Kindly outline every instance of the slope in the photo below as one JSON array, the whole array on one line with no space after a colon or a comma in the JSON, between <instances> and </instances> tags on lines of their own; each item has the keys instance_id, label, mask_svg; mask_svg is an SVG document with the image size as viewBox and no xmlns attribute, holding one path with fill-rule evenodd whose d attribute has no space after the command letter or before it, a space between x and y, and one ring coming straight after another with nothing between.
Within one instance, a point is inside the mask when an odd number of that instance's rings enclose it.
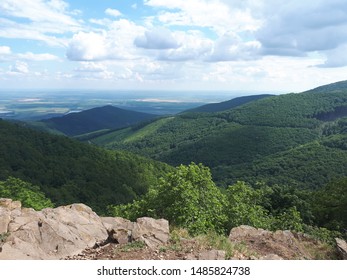
<instances>
[{"instance_id":1,"label":"slope","mask_svg":"<svg viewBox=\"0 0 347 280\"><path fill-rule=\"evenodd\" d=\"M41 191L57 205L79 202L87 203L100 213L104 213L107 205L132 201L136 196L145 193L150 185L156 183L158 178L169 169L167 165L125 152L108 151L61 136L56 136L32 130L17 124L13 124L0 119L0 180L4 180L11 176L16 177L41 187Z\"/></svg>"},{"instance_id":2,"label":"slope","mask_svg":"<svg viewBox=\"0 0 347 280\"><path fill-rule=\"evenodd\" d=\"M104 129L114 129L124 127L147 120L156 118L156 115L122 109L108 105L108 106L94 108L77 113L72 113L62 117L58 117L42 120L43 123L47 125L50 129L54 129L62 132L67 135L72 136L83 134Z\"/></svg>"},{"instance_id":3,"label":"slope","mask_svg":"<svg viewBox=\"0 0 347 280\"><path fill-rule=\"evenodd\" d=\"M266 94L261 94L259 95L244 96L240 97L234 98L230 100L218 103L214 103L203 105L199 107L188 110L185 112L216 112L228 110L253 101L264 98L269 97L274 95Z\"/></svg>"},{"instance_id":4,"label":"slope","mask_svg":"<svg viewBox=\"0 0 347 280\"><path fill-rule=\"evenodd\" d=\"M294 93L260 99L226 111L214 113L187 113L156 121L147 126L129 128L117 131L112 134L90 139L91 142L113 149L122 149L134 152L175 165L182 163L201 162L210 167L216 180L226 184L232 183L240 179L246 179L250 181L265 180L274 183L290 184L294 182L303 187L318 187L323 185L333 178L347 176L347 169L333 166L347 166L347 151L339 146L327 145L333 138L336 143L344 142L346 131L345 117L347 112L347 83L342 82L339 87L335 83L333 91L329 91L330 85L326 86L326 91L321 86L318 91L313 90L301 93ZM303 176L303 157L312 168L308 176ZM274 173L276 169L277 161L284 162L281 172ZM325 114L329 114L329 118L322 118ZM296 155L300 155L301 160L297 159Z\"/></svg>"}]
</instances>

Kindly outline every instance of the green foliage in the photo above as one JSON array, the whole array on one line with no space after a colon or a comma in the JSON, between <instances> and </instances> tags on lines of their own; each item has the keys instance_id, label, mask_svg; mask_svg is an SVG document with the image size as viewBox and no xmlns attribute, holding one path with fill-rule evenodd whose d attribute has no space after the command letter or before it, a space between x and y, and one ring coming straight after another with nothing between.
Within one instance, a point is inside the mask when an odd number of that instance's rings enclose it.
<instances>
[{"instance_id":1,"label":"green foliage","mask_svg":"<svg viewBox=\"0 0 347 280\"><path fill-rule=\"evenodd\" d=\"M268 184L291 185L296 187L313 189L322 187L335 178L347 176L347 171L345 167L347 160L346 135L347 91L345 86L337 90L339 85L335 85L333 92L328 92L333 88L327 87L298 94L287 94L269 97L247 103L226 111L214 113L185 113L171 117L161 119L135 129L128 128L90 139L93 143L112 149L121 149L141 154L173 165L188 164L193 161L202 163L210 168L214 179L217 183L226 187L239 181L244 181L254 184L259 181L263 181Z\"/></svg>"},{"instance_id":2,"label":"green foliage","mask_svg":"<svg viewBox=\"0 0 347 280\"><path fill-rule=\"evenodd\" d=\"M265 94L258 94L260 95L245 96L234 98L230 100L218 103L215 103L203 105L199 107L188 110L185 112L217 112L222 111L229 110L250 102L260 99L272 96L273 95Z\"/></svg>"},{"instance_id":3,"label":"green foliage","mask_svg":"<svg viewBox=\"0 0 347 280\"><path fill-rule=\"evenodd\" d=\"M145 120L154 119L156 115L132 111L110 106L105 106L87 110L77 113L68 114L61 117L56 117L48 119L42 121L48 128L60 131L67 135L74 136L104 129L114 129L129 126L127 125L138 123Z\"/></svg>"},{"instance_id":4,"label":"green foliage","mask_svg":"<svg viewBox=\"0 0 347 280\"><path fill-rule=\"evenodd\" d=\"M167 218L172 225L187 228L191 234L198 234L210 230L221 231L226 220L226 217L224 213L225 199L212 180L209 168L192 163L188 166L181 165L161 179L158 185L150 189L143 199L127 205L113 207L114 214L133 218L133 214L138 215L146 215L154 217Z\"/></svg>"},{"instance_id":5,"label":"green foliage","mask_svg":"<svg viewBox=\"0 0 347 280\"><path fill-rule=\"evenodd\" d=\"M125 152L109 151L65 137L51 135L29 129L19 124L13 124L0 120L0 180L4 180L11 176L33 184L39 186L42 192L57 205L61 205L79 202L87 204L100 214L105 213L107 205L112 204L127 203L141 195L145 194L150 185L157 184L158 177L172 169L167 165Z\"/></svg>"},{"instance_id":6,"label":"green foliage","mask_svg":"<svg viewBox=\"0 0 347 280\"><path fill-rule=\"evenodd\" d=\"M272 217L269 213L265 208L261 206L262 198L262 192L254 189L245 183L243 182L238 182L234 185L228 187L226 193L228 204L226 209L228 218L229 218L227 226L228 229L242 225L249 225L258 228L263 228L267 229L271 227Z\"/></svg>"},{"instance_id":7,"label":"green foliage","mask_svg":"<svg viewBox=\"0 0 347 280\"><path fill-rule=\"evenodd\" d=\"M316 219L316 223L320 226L333 230L342 231L346 231L347 227L347 177L342 179L333 181L323 188L317 191L314 195L312 203L313 212Z\"/></svg>"},{"instance_id":8,"label":"green foliage","mask_svg":"<svg viewBox=\"0 0 347 280\"><path fill-rule=\"evenodd\" d=\"M284 230L292 230L298 232L302 232L303 230L303 221L302 219L299 210L298 212L295 206L289 208L278 215L276 216L272 225L272 229L275 230L279 229Z\"/></svg>"},{"instance_id":9,"label":"green foliage","mask_svg":"<svg viewBox=\"0 0 347 280\"><path fill-rule=\"evenodd\" d=\"M7 238L11 235L10 234L9 232L5 233L0 233L0 244L6 242Z\"/></svg>"},{"instance_id":10,"label":"green foliage","mask_svg":"<svg viewBox=\"0 0 347 280\"><path fill-rule=\"evenodd\" d=\"M35 186L16 178L11 177L4 181L0 181L0 197L7 198L11 198L12 200L16 200L21 201L23 207L34 208L35 210L39 210L50 207L54 207L54 205L50 199L46 198L43 192L41 192L39 187Z\"/></svg>"},{"instance_id":11,"label":"green foliage","mask_svg":"<svg viewBox=\"0 0 347 280\"><path fill-rule=\"evenodd\" d=\"M303 231L310 236L322 242L329 244L333 246L336 246L336 242L335 239L336 237L340 237L340 239L342 235L340 232L327 229L327 228L318 227L316 226L304 225L303 227Z\"/></svg>"},{"instance_id":12,"label":"green foliage","mask_svg":"<svg viewBox=\"0 0 347 280\"><path fill-rule=\"evenodd\" d=\"M212 181L209 168L192 163L188 166L181 165L161 179L159 184L149 189L148 193L141 199L125 205L109 206L110 214L127 218L133 220L141 216L148 216L168 219L171 225L185 228L192 234L206 233L210 231L227 232L232 228L242 225L249 225L254 227L275 230L280 229L285 230L304 231L304 216L309 223L313 218L308 200L311 194L307 191L298 190L289 187L271 186L260 184L254 188L244 182L240 182L228 187L223 193Z\"/></svg>"}]
</instances>

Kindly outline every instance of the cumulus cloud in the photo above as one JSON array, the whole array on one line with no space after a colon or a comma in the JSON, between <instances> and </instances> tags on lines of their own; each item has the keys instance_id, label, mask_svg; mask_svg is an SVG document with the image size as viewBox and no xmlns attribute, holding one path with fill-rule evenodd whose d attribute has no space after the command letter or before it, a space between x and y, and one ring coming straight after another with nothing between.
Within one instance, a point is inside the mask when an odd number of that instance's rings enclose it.
<instances>
[{"instance_id":1,"label":"cumulus cloud","mask_svg":"<svg viewBox=\"0 0 347 280\"><path fill-rule=\"evenodd\" d=\"M49 61L56 60L60 59L56 56L48 53L37 54L31 53L33 52L19 53L13 53L10 47L6 46L0 46L0 61L11 61L16 60L37 61Z\"/></svg>"},{"instance_id":2,"label":"cumulus cloud","mask_svg":"<svg viewBox=\"0 0 347 280\"><path fill-rule=\"evenodd\" d=\"M72 32L75 32L82 29L80 22L72 16L76 14L75 11L69 11L69 6L65 1L59 0L52 0L48 1L40 0L25 0L21 1L11 0L2 0L0 3L0 15L7 17L0 18L0 37L11 38L30 39L43 41L50 45L64 45L63 41L52 34L60 34ZM25 19L26 23L21 23L17 18Z\"/></svg>"},{"instance_id":3,"label":"cumulus cloud","mask_svg":"<svg viewBox=\"0 0 347 280\"><path fill-rule=\"evenodd\" d=\"M137 47L147 49L175 49L179 47L179 45L176 40L173 36L171 32L167 29L159 27L145 32L144 35L139 36L135 38L134 43Z\"/></svg>"},{"instance_id":4,"label":"cumulus cloud","mask_svg":"<svg viewBox=\"0 0 347 280\"><path fill-rule=\"evenodd\" d=\"M324 63L322 64L318 64L317 67L324 68L334 68L347 66L347 44L343 44L335 49L327 51L325 54L326 54L326 59Z\"/></svg>"},{"instance_id":5,"label":"cumulus cloud","mask_svg":"<svg viewBox=\"0 0 347 280\"><path fill-rule=\"evenodd\" d=\"M214 42L214 46L211 53L206 60L211 62L226 61L248 60L255 59L259 58L259 52L260 46L259 42L255 41L243 42L240 37L233 33L229 33L224 35Z\"/></svg>"},{"instance_id":6,"label":"cumulus cloud","mask_svg":"<svg viewBox=\"0 0 347 280\"><path fill-rule=\"evenodd\" d=\"M186 61L201 60L206 54L210 52L213 45L212 40L205 38L201 32L191 30L187 32L175 32L175 37L179 45L179 47L175 49L162 50L157 53L157 59L163 61Z\"/></svg>"},{"instance_id":7,"label":"cumulus cloud","mask_svg":"<svg viewBox=\"0 0 347 280\"><path fill-rule=\"evenodd\" d=\"M105 14L115 17L118 17L122 15L122 13L116 9L107 8L105 11Z\"/></svg>"},{"instance_id":8,"label":"cumulus cloud","mask_svg":"<svg viewBox=\"0 0 347 280\"><path fill-rule=\"evenodd\" d=\"M76 61L92 61L115 60L135 59L137 56L136 49L134 45L134 39L144 32L145 28L125 19L120 19L120 20L109 23L107 30L103 30L99 32L77 32L70 41L67 48L66 55L69 60Z\"/></svg>"},{"instance_id":9,"label":"cumulus cloud","mask_svg":"<svg viewBox=\"0 0 347 280\"><path fill-rule=\"evenodd\" d=\"M0 46L0 55L6 55L11 54L11 50L10 47L6 46Z\"/></svg>"},{"instance_id":10,"label":"cumulus cloud","mask_svg":"<svg viewBox=\"0 0 347 280\"><path fill-rule=\"evenodd\" d=\"M74 69L75 72L83 72L92 73L103 72L107 70L105 66L99 63L89 62L81 62L80 65L80 67Z\"/></svg>"},{"instance_id":11,"label":"cumulus cloud","mask_svg":"<svg viewBox=\"0 0 347 280\"><path fill-rule=\"evenodd\" d=\"M82 32L78 32L80 33L75 34L70 42L67 50L66 55L69 60L78 61L86 61L103 60L107 58L107 53L105 35L99 34L92 32L88 33Z\"/></svg>"},{"instance_id":12,"label":"cumulus cloud","mask_svg":"<svg viewBox=\"0 0 347 280\"><path fill-rule=\"evenodd\" d=\"M262 45L264 54L277 55L304 56L307 52L332 50L347 41L347 2L343 0L335 0L327 2L322 0L314 1L306 1L296 0L284 2L279 5L274 5L278 2L274 1L264 1L263 16L266 20L263 26L259 29L255 35Z\"/></svg>"},{"instance_id":13,"label":"cumulus cloud","mask_svg":"<svg viewBox=\"0 0 347 280\"><path fill-rule=\"evenodd\" d=\"M10 66L10 72L15 73L21 74L25 74L29 73L28 64L26 62L18 61L15 64L15 65Z\"/></svg>"},{"instance_id":14,"label":"cumulus cloud","mask_svg":"<svg viewBox=\"0 0 347 280\"><path fill-rule=\"evenodd\" d=\"M174 1L170 0L147 0L143 3L148 6L163 9L156 18L162 23L169 25L206 27L212 29L220 35L230 30L235 31L257 30L261 22L252 16L249 9L244 9L234 5L229 5L226 3L216 0L209 1L205 0L178 0Z\"/></svg>"}]
</instances>

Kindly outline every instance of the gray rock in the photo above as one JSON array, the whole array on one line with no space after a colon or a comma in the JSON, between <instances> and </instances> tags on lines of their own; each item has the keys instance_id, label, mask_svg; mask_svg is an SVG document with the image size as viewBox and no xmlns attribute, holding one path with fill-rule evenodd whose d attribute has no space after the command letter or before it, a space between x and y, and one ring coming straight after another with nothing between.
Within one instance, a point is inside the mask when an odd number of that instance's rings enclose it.
<instances>
[{"instance_id":1,"label":"gray rock","mask_svg":"<svg viewBox=\"0 0 347 280\"><path fill-rule=\"evenodd\" d=\"M267 254L269 255L262 256L258 259L261 260L282 260L284 259L279 256L275 254Z\"/></svg>"},{"instance_id":2,"label":"gray rock","mask_svg":"<svg viewBox=\"0 0 347 280\"><path fill-rule=\"evenodd\" d=\"M207 251L204 251L199 254L199 260L225 260L226 254L226 252L221 250L211 250Z\"/></svg>"},{"instance_id":3,"label":"gray rock","mask_svg":"<svg viewBox=\"0 0 347 280\"><path fill-rule=\"evenodd\" d=\"M108 237L107 232L100 218L88 207L82 204L76 204L60 207L53 209L48 208L41 211L36 211L26 208L19 210L16 204L10 203L1 203L0 210L1 214L10 212L11 221L8 224L7 232L10 234L3 245L0 254L0 259L59 259L64 257L82 252L85 248L94 246L95 243L103 241Z\"/></svg>"},{"instance_id":4,"label":"gray rock","mask_svg":"<svg viewBox=\"0 0 347 280\"><path fill-rule=\"evenodd\" d=\"M342 258L342 259L347 260L347 245L346 241L342 239L337 238L335 239L336 241L338 250Z\"/></svg>"},{"instance_id":5,"label":"gray rock","mask_svg":"<svg viewBox=\"0 0 347 280\"><path fill-rule=\"evenodd\" d=\"M134 226L132 233L132 237L134 241L144 241L147 246L151 248L155 248L161 245L166 244L169 240L169 224L167 220L163 219L159 219L157 220L152 218L144 217L142 218L138 218Z\"/></svg>"},{"instance_id":6,"label":"gray rock","mask_svg":"<svg viewBox=\"0 0 347 280\"><path fill-rule=\"evenodd\" d=\"M101 219L108 233L110 241L115 242L121 244L126 244L132 240L132 231L134 227L134 223L130 221L123 218L117 217L101 217Z\"/></svg>"}]
</instances>

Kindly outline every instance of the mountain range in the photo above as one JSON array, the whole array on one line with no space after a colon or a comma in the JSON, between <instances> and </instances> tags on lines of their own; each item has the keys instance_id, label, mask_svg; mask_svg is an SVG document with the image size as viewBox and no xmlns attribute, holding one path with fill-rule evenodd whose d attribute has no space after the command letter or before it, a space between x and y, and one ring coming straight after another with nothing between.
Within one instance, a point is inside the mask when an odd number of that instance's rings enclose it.
<instances>
[{"instance_id":1,"label":"mountain range","mask_svg":"<svg viewBox=\"0 0 347 280\"><path fill-rule=\"evenodd\" d=\"M159 118L154 115L132 112L110 106L106 106L43 121L39 125L69 136L79 135L85 143L75 140L31 129L32 123L21 123L15 124L2 120L0 124L0 180L4 180L10 176L18 178L40 187L44 194L57 205L76 202L86 203L101 213L105 213L107 205L112 204L126 203L145 193L150 185L156 184L160 177L174 166L191 162L202 163L210 168L214 179L219 186L227 186L239 180L243 180L254 185L260 182L271 184L290 185L302 188L317 189L334 180L347 176L347 82L341 82L298 93L294 93L271 96L266 95L242 98L198 108L195 112L187 112ZM206 110L214 112L200 112Z\"/></svg>"},{"instance_id":2,"label":"mountain range","mask_svg":"<svg viewBox=\"0 0 347 280\"><path fill-rule=\"evenodd\" d=\"M155 119L157 115L127 110L108 105L106 106L94 108L75 113L70 113L66 115L42 120L42 123L46 125L50 129L56 130L69 136L74 136L101 130L114 129L122 128L151 119Z\"/></svg>"},{"instance_id":3,"label":"mountain range","mask_svg":"<svg viewBox=\"0 0 347 280\"><path fill-rule=\"evenodd\" d=\"M132 126L107 133L97 137L90 137L85 140L108 149L125 150L146 156L172 165L187 164L193 161L203 163L211 168L215 180L225 186L240 180L251 182L265 181L271 183L294 185L306 188L317 188L336 178L347 176L347 151L346 147L347 139L346 131L347 123L347 82L341 82L310 90L305 92L285 94L263 98L254 98L248 102L227 109L224 105L233 103L233 101L225 102L220 107L223 111L211 112L200 112L201 108L194 112L188 112L162 118L150 122L145 125Z\"/></svg>"}]
</instances>

